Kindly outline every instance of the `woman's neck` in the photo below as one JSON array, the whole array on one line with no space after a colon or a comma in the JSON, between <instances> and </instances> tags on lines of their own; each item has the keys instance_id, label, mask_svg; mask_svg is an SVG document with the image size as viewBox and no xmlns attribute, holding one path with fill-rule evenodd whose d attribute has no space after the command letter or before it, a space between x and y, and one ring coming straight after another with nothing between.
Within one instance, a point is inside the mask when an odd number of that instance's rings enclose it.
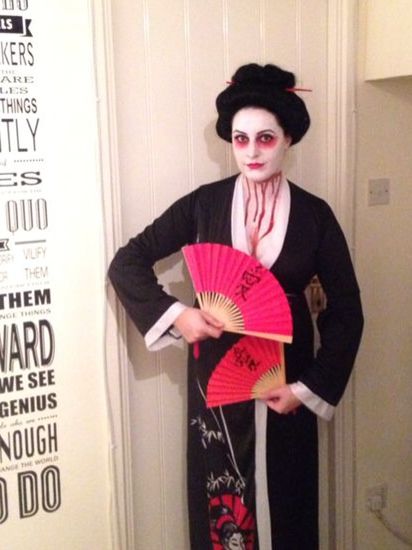
<instances>
[{"instance_id":1,"label":"woman's neck","mask_svg":"<svg viewBox=\"0 0 412 550\"><path fill-rule=\"evenodd\" d=\"M277 199L282 178L282 173L280 172L263 182L255 182L243 176L244 204L245 219L244 221L248 237L252 255L256 257L256 252L260 241L273 230L275 221L275 211Z\"/></svg>"}]
</instances>

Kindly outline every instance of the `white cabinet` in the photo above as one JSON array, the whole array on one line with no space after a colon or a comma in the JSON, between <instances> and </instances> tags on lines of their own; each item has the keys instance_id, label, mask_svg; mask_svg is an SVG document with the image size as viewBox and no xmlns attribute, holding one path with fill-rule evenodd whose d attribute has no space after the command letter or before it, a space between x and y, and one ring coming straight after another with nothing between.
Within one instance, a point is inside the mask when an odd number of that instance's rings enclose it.
<instances>
[{"instance_id":1,"label":"white cabinet","mask_svg":"<svg viewBox=\"0 0 412 550\"><path fill-rule=\"evenodd\" d=\"M365 81L407 76L412 75L412 0L367 0L366 33Z\"/></svg>"}]
</instances>

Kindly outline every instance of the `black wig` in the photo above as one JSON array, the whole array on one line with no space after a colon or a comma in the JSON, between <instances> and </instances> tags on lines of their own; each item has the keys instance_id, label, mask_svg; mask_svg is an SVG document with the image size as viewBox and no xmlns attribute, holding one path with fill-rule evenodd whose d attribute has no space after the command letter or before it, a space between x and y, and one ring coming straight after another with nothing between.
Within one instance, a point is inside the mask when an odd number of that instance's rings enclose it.
<instances>
[{"instance_id":1,"label":"black wig","mask_svg":"<svg viewBox=\"0 0 412 550\"><path fill-rule=\"evenodd\" d=\"M274 65L268 64L264 66L252 63L240 67L235 73L228 87L219 94L216 100L216 106L218 113L218 119L216 125L216 129L219 136L228 142L232 142L232 120L237 111L245 107L256 107L265 109L275 115L279 124L283 129L286 135L290 137L292 145L300 141L310 126L310 118L304 102L293 90L295 83L295 75Z\"/></svg>"}]
</instances>

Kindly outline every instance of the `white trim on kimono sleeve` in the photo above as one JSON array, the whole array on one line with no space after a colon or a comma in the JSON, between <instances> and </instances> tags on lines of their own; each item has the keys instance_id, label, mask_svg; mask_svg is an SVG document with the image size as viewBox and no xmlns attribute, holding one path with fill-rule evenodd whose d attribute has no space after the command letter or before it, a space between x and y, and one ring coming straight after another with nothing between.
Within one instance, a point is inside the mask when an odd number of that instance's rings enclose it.
<instances>
[{"instance_id":1,"label":"white trim on kimono sleeve","mask_svg":"<svg viewBox=\"0 0 412 550\"><path fill-rule=\"evenodd\" d=\"M335 411L335 407L331 405L314 393L305 385L301 382L297 382L295 383L289 384L289 387L293 393L304 405L318 416L327 421L331 420L333 416Z\"/></svg>"},{"instance_id":2,"label":"white trim on kimono sleeve","mask_svg":"<svg viewBox=\"0 0 412 550\"><path fill-rule=\"evenodd\" d=\"M169 345L174 343L181 338L181 334L173 325L178 316L188 307L179 302L174 302L149 330L146 334L144 338L146 346L149 351L157 351Z\"/></svg>"}]
</instances>

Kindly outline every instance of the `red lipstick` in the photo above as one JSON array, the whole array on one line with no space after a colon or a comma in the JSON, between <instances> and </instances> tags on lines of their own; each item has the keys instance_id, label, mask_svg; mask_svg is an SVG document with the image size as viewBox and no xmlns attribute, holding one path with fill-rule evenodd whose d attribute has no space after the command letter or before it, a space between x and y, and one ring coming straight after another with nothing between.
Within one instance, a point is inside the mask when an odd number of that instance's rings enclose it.
<instances>
[{"instance_id":1,"label":"red lipstick","mask_svg":"<svg viewBox=\"0 0 412 550\"><path fill-rule=\"evenodd\" d=\"M250 169L258 169L262 167L263 165L263 163L251 163L246 166Z\"/></svg>"}]
</instances>

